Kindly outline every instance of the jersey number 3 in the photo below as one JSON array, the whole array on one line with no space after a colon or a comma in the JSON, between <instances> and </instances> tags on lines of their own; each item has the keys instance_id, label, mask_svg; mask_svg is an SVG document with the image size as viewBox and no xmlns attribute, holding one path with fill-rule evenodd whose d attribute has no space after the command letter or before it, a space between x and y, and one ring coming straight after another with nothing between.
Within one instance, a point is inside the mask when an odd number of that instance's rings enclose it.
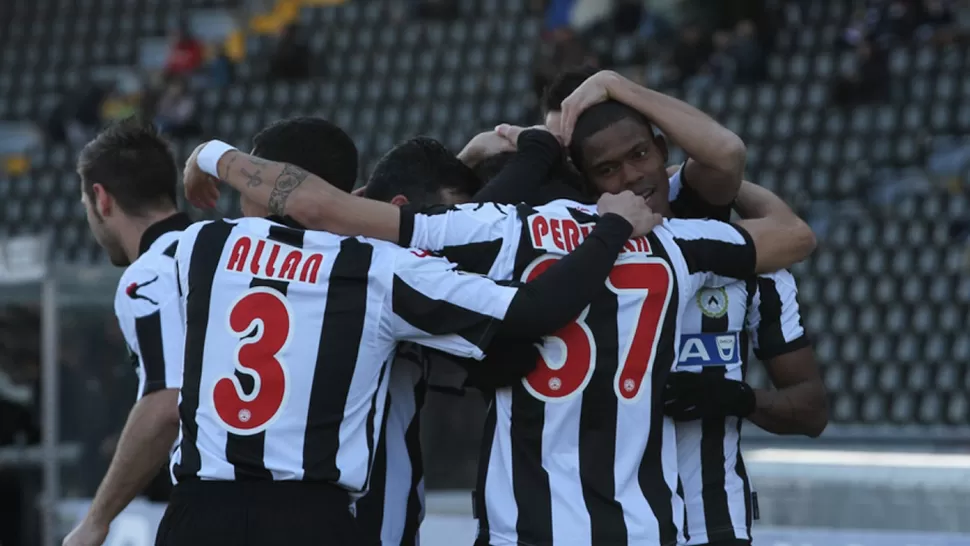
<instances>
[{"instance_id":1,"label":"jersey number 3","mask_svg":"<svg viewBox=\"0 0 970 546\"><path fill-rule=\"evenodd\" d=\"M632 402L638 399L644 382L656 357L658 343L674 285L672 272L666 261L653 257L645 257L635 261L628 261L615 265L607 281L607 288L616 294L620 316L637 321L628 328L619 327L618 354L618 366L614 381L614 389L619 401ZM594 371L597 357L596 341L585 320L589 311L588 306L576 320L554 334L545 338L537 366L523 381L526 388L536 398L549 402L563 401L582 391L588 383ZM523 276L526 282L531 281L551 266L558 257L547 254L531 264ZM635 309L635 314L627 315L625 309Z\"/></svg>"},{"instance_id":2,"label":"jersey number 3","mask_svg":"<svg viewBox=\"0 0 970 546\"><path fill-rule=\"evenodd\" d=\"M213 404L220 421L231 432L242 435L253 435L266 429L279 414L285 402L288 385L287 371L277 355L288 345L291 329L292 314L283 296L278 292L269 288L259 287L247 292L231 307L228 319L230 331L242 338L235 350L235 369L252 377L254 386L250 393L246 393L235 374L219 378L213 389ZM256 327L255 335L248 335Z\"/></svg>"}]
</instances>

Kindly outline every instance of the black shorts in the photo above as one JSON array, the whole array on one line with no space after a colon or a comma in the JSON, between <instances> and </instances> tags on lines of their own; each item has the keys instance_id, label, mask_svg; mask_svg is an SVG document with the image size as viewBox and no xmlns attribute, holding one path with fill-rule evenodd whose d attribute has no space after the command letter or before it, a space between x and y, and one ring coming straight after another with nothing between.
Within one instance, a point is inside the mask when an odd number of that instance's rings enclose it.
<instances>
[{"instance_id":1,"label":"black shorts","mask_svg":"<svg viewBox=\"0 0 970 546\"><path fill-rule=\"evenodd\" d=\"M355 546L361 545L354 517L350 510L350 497L346 491L334 485L291 481L191 481L175 485L170 502L158 529L155 546Z\"/></svg>"}]
</instances>

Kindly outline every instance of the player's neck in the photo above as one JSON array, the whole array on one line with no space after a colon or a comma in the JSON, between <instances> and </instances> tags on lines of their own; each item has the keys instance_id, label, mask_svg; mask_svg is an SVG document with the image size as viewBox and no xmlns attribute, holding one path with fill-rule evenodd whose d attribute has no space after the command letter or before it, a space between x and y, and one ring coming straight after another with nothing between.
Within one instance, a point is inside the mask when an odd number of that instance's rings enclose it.
<instances>
[{"instance_id":1,"label":"player's neck","mask_svg":"<svg viewBox=\"0 0 970 546\"><path fill-rule=\"evenodd\" d=\"M126 224L121 231L119 238L125 252L130 261L132 262L138 258L140 253L141 242L145 232L149 227L179 212L175 208L168 210L161 210L153 211L137 217L130 217L126 218Z\"/></svg>"}]
</instances>

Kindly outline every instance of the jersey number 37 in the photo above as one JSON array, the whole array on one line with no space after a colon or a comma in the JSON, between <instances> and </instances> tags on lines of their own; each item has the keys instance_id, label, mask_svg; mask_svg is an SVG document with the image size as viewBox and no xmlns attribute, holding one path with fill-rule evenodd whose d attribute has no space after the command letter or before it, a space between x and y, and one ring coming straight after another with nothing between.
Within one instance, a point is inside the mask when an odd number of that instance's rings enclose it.
<instances>
[{"instance_id":1,"label":"jersey number 37","mask_svg":"<svg viewBox=\"0 0 970 546\"><path fill-rule=\"evenodd\" d=\"M265 430L279 414L285 402L288 386L287 370L277 355L288 345L291 331L292 313L284 297L278 292L270 288L258 287L246 292L231 306L228 319L230 331L242 338L236 348L234 357L235 369L253 378L254 386L250 393L245 392L235 374L220 377L213 388L213 404L222 426L233 433L241 435L253 435ZM255 335L249 335L255 329Z\"/></svg>"},{"instance_id":2,"label":"jersey number 37","mask_svg":"<svg viewBox=\"0 0 970 546\"><path fill-rule=\"evenodd\" d=\"M617 301L618 340L607 345L617 344L618 350L614 388L617 398L624 402L634 402L639 399L645 381L652 368L656 356L658 344L674 286L672 270L667 262L658 257L631 257L615 265L606 283L608 289L616 295ZM525 388L536 398L549 402L566 401L585 389L595 369L597 357L597 341L585 320L591 307L587 307L576 320L544 340L537 366L523 381ZM549 268L559 257L547 254L534 261L523 274L523 280L529 282Z\"/></svg>"}]
</instances>

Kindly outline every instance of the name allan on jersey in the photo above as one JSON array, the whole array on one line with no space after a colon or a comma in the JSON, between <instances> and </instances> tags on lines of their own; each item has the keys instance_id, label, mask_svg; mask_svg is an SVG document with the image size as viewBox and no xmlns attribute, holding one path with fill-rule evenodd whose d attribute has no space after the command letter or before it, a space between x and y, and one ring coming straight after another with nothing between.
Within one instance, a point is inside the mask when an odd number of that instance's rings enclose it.
<instances>
[{"instance_id":1,"label":"name allan on jersey","mask_svg":"<svg viewBox=\"0 0 970 546\"><path fill-rule=\"evenodd\" d=\"M581 224L573 219L565 218L548 218L538 213L529 217L528 222L531 241L534 248L551 252L568 253L576 249L594 229L595 223L587 223ZM649 241L645 235L630 240L625 244L622 253L640 253L651 254L652 252Z\"/></svg>"},{"instance_id":2,"label":"name allan on jersey","mask_svg":"<svg viewBox=\"0 0 970 546\"><path fill-rule=\"evenodd\" d=\"M285 258L280 259L286 245L262 239L246 236L242 236L235 242L225 269L229 271L240 272L266 278L315 284L318 279L319 270L323 261L323 254L316 252L305 254L301 250L293 249L286 253ZM267 245L270 247L265 263L260 262Z\"/></svg>"}]
</instances>

